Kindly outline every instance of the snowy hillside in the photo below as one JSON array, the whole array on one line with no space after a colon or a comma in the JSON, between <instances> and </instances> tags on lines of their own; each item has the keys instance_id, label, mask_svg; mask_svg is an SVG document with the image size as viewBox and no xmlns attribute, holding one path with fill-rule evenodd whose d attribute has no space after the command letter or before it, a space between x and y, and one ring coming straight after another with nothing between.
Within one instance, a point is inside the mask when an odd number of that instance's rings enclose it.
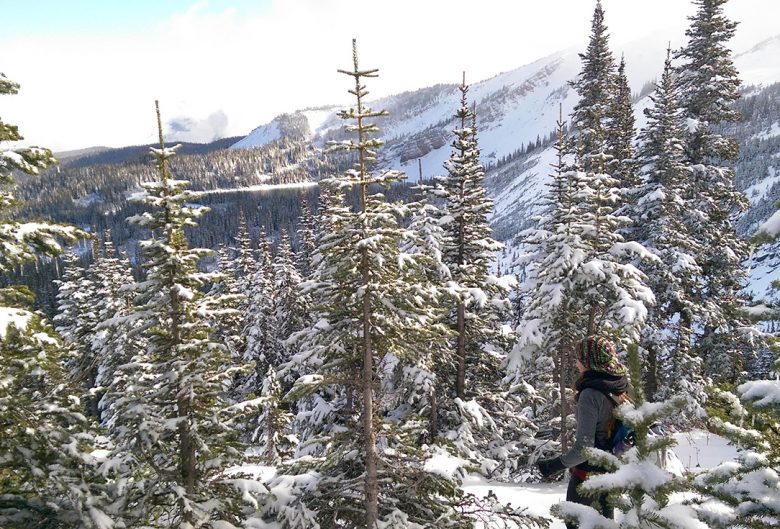
<instances>
[{"instance_id":1,"label":"snowy hillside","mask_svg":"<svg viewBox=\"0 0 780 529\"><path fill-rule=\"evenodd\" d=\"M489 168L486 182L496 207L492 221L497 239L508 241L531 223L544 189L553 155L552 148L544 148L544 138L554 130L560 107L567 119L576 101L576 95L567 83L577 75L581 66L577 48L545 57L521 67L472 84L468 95L476 104L482 160ZM370 103L371 107L388 109L389 117L378 120L387 146L380 153L379 166L404 170L412 181L417 180L421 170L425 179L443 172L442 164L450 155L454 114L459 98L457 87L459 76L454 75L451 84L442 84L391 96ZM754 154L737 164L736 184L750 197L750 208L740 221L739 230L746 235L770 215L780 194L780 167L775 167L780 149L774 142L780 135L780 113L779 109L763 116L745 115L749 122L741 124L734 133L750 154L760 148L763 166L757 168ZM321 145L329 139L339 139L342 134L334 107L281 115L270 123L259 127L232 148L239 148L265 144L291 132ZM627 74L633 92L639 96L634 104L637 126L644 126L643 108L647 107L650 84L659 76L670 35L658 33L614 50L615 54L625 56ZM771 83L780 81L780 35L758 43L746 51L735 54L735 62L747 91L746 96L760 101L771 97ZM760 293L775 275L773 267L763 271L754 290ZM519 157L516 151L530 143L543 146ZM672 47L681 44L672 39Z\"/></svg>"}]
</instances>

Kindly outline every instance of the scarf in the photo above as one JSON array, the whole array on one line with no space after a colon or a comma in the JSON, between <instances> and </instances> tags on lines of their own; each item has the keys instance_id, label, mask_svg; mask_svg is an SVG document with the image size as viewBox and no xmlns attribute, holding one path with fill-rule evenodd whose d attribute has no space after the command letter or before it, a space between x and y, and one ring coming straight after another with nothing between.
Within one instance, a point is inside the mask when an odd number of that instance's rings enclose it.
<instances>
[{"instance_id":1,"label":"scarf","mask_svg":"<svg viewBox=\"0 0 780 529\"><path fill-rule=\"evenodd\" d=\"M616 395L628 392L630 388L628 377L624 375L620 376L610 375L599 371L587 370L579 377L575 384L575 388L577 391L577 400L581 391L587 388L595 389L603 393Z\"/></svg>"}]
</instances>

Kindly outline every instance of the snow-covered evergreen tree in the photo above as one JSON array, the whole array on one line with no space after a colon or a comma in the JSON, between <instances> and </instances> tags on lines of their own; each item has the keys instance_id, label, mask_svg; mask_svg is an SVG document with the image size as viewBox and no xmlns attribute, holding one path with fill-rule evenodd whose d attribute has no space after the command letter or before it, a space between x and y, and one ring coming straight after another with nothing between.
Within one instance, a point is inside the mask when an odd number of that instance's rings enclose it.
<instances>
[{"instance_id":1,"label":"snow-covered evergreen tree","mask_svg":"<svg viewBox=\"0 0 780 529\"><path fill-rule=\"evenodd\" d=\"M689 42L678 52L681 101L687 120L686 149L686 163L689 167L688 221L691 233L696 233L701 251L695 258L702 270L704 283L700 305L705 311L700 315L703 332L697 343L698 352L714 377L731 382L738 380L743 366L746 344L750 339L750 325L744 318L740 309L746 303L741 292L746 279L745 261L748 254L747 244L737 234L733 225L734 218L747 204L745 196L735 189L732 163L740 152L736 140L721 133L723 127L738 120L740 115L732 108L738 98L740 81L726 42L735 34L736 24L722 13L727 0L694 0L698 11L690 18L691 24L686 33Z\"/></svg>"},{"instance_id":2,"label":"snow-covered evergreen tree","mask_svg":"<svg viewBox=\"0 0 780 529\"><path fill-rule=\"evenodd\" d=\"M270 245L264 232L260 234L258 254L254 270L249 279L248 290L248 308L244 324L243 334L246 340L243 361L254 366L252 372L242 379L239 392L244 397L252 395L259 396L263 390L264 382L269 367L279 367L282 359L277 347L277 324L274 311L275 296L273 264Z\"/></svg>"},{"instance_id":3,"label":"snow-covered evergreen tree","mask_svg":"<svg viewBox=\"0 0 780 529\"><path fill-rule=\"evenodd\" d=\"M522 395L532 412L532 417L536 425L559 429L561 441L564 446L568 437L566 420L570 413L566 391L574 362L572 355L575 342L584 325L582 315L574 312L572 298L576 293L576 272L589 252L581 236L578 221L576 196L578 172L569 167L565 159L570 144L565 132L565 123L561 114L557 123L556 160L548 190L543 200L545 212L538 220L538 226L521 233L526 253L519 258L517 264L524 266L526 280L520 285L524 308L517 329L518 340L507 360L507 370L517 393Z\"/></svg>"},{"instance_id":4,"label":"snow-covered evergreen tree","mask_svg":"<svg viewBox=\"0 0 780 529\"><path fill-rule=\"evenodd\" d=\"M625 71L625 61L622 57L614 79L613 90L608 111L608 118L605 131L607 152L611 157L607 167L608 172L619 182L617 186L621 191L621 198L618 207L632 200L629 191L639 183L636 174L636 168L634 143L635 137L635 121L631 97L631 91Z\"/></svg>"},{"instance_id":5,"label":"snow-covered evergreen tree","mask_svg":"<svg viewBox=\"0 0 780 529\"><path fill-rule=\"evenodd\" d=\"M132 290L135 282L129 260L115 251L109 232L106 232L103 244L106 253L95 264L95 273L98 278L102 296L98 307L98 324L94 331L91 343L97 363L95 386L92 391L97 399L101 422L110 428L113 411L113 397L108 390L113 382L120 367L130 360L133 351L140 346L137 329L140 323L133 318L133 297Z\"/></svg>"},{"instance_id":6,"label":"snow-covered evergreen tree","mask_svg":"<svg viewBox=\"0 0 780 529\"><path fill-rule=\"evenodd\" d=\"M0 444L0 525L10 529L36 527L59 527L74 526L103 529L110 519L105 515L101 480L92 472L97 463L91 454L95 447L94 429L81 412L78 392L68 386L62 368L65 358L65 350L41 314L33 309L34 297L27 288L10 286L0 289L0 421L2 428ZM1 142L22 140L17 127L0 121L0 214L0 274L5 285L9 278L5 276L14 266L33 261L41 255L54 256L62 252L61 241L72 241L84 233L72 227L46 223L11 220L9 209L18 203L11 191L17 172L33 176L55 162L50 151L39 147L7 148ZM0 73L0 95L17 94L19 86Z\"/></svg>"},{"instance_id":7,"label":"snow-covered evergreen tree","mask_svg":"<svg viewBox=\"0 0 780 529\"><path fill-rule=\"evenodd\" d=\"M220 246L216 253L218 258L217 269L220 274L219 282L214 284L204 301L207 306L213 298L215 306L211 316L214 326L213 338L218 342L224 345L227 349L228 354L235 364L241 364L246 341L242 333L245 314L240 309L246 307L246 301L237 278L242 271L243 267L240 253L237 258L230 260L228 247Z\"/></svg>"},{"instance_id":8,"label":"snow-covered evergreen tree","mask_svg":"<svg viewBox=\"0 0 780 529\"><path fill-rule=\"evenodd\" d=\"M228 469L239 462L240 448L235 427L230 423L224 389L230 380L231 370L222 368L229 362L225 346L212 341L208 321L220 307L215 298L205 301L200 289L219 278L218 274L198 272L197 263L211 251L189 248L184 233L206 209L193 204L198 195L186 189L188 182L172 179L167 163L177 149L164 146L158 105L157 109L160 149L152 149L161 180L142 184L144 191L136 198L152 210L129 218L128 222L150 230L151 238L141 242L146 278L134 286L137 293L134 318L143 322L142 331L147 344L134 352L132 359L121 367L113 385L115 425L112 431L115 448L109 475L115 467L119 509L133 527L163 524L185 528L230 524L239 525L244 517L240 508L245 501L257 504L251 497L264 489L259 485L247 489L247 481L228 475Z\"/></svg>"},{"instance_id":9,"label":"snow-covered evergreen tree","mask_svg":"<svg viewBox=\"0 0 780 529\"><path fill-rule=\"evenodd\" d=\"M600 0L597 2L592 20L591 33L586 51L580 55L582 62L582 68L576 79L570 83L580 97L572 112L572 124L575 132L576 146L583 154L582 158L583 170L590 173L594 168L594 157L608 152L606 145L608 136L606 132L615 91L615 61L609 46L609 37L604 20L604 11ZM603 165L599 168L604 169Z\"/></svg>"},{"instance_id":10,"label":"snow-covered evergreen tree","mask_svg":"<svg viewBox=\"0 0 780 529\"><path fill-rule=\"evenodd\" d=\"M296 265L302 278L307 279L312 274L312 258L315 248L315 219L305 198L302 198L301 205L301 215L299 219L297 232L298 240L298 249L296 253L297 261Z\"/></svg>"},{"instance_id":11,"label":"snow-covered evergreen tree","mask_svg":"<svg viewBox=\"0 0 780 529\"><path fill-rule=\"evenodd\" d=\"M503 246L492 238L492 231L487 220L492 210L492 201L487 198L484 183L485 171L480 162L475 112L470 107L464 73L459 107L457 111L452 155L445 165L447 175L436 179L435 194L442 203L438 221L442 231L439 251L433 247L435 234L430 223L416 226L427 230L419 235L427 238L425 254L432 259L433 272L443 265L448 275L445 287L448 294L449 323L454 335L451 341L451 350L433 358L436 366L435 373L438 385L436 411L439 434L451 440L462 453L479 461L485 471L492 471L499 464L514 467L525 450L529 429L514 399L499 382L505 377L501 366L512 338L510 328L506 323L511 317L511 304L508 299L509 290L515 284L512 276L499 277L491 271L496 261L496 254ZM433 278L436 285L441 285L443 277ZM441 265L435 261L439 252Z\"/></svg>"},{"instance_id":12,"label":"snow-covered evergreen tree","mask_svg":"<svg viewBox=\"0 0 780 529\"><path fill-rule=\"evenodd\" d=\"M89 366L91 354L91 335L97 325L96 316L93 311L94 295L94 286L85 269L80 266L78 254L74 252L67 252L63 257L63 270L61 279L55 281L58 288L57 299L57 314L54 318L55 328L63 340L69 352L68 366L72 377L78 377L83 363Z\"/></svg>"},{"instance_id":13,"label":"snow-covered evergreen tree","mask_svg":"<svg viewBox=\"0 0 780 529\"><path fill-rule=\"evenodd\" d=\"M416 200L409 204L410 214L409 232L412 236L402 247L403 251L414 254L418 262L422 264L425 276L422 280L445 292L451 277L450 271L442 259L446 234L441 222L445 212L438 206L443 202L435 196L436 187L421 182L414 188L419 194ZM454 375L455 371L451 344L445 339L430 343L426 354L419 355L413 365L404 366L404 370L398 384L406 394L406 403L418 409L420 413L428 418L427 439L434 440L439 433L442 393L447 382L447 374ZM439 321L443 324L450 314L446 306L440 312Z\"/></svg>"},{"instance_id":14,"label":"snow-covered evergreen tree","mask_svg":"<svg viewBox=\"0 0 780 529\"><path fill-rule=\"evenodd\" d=\"M33 176L38 175L40 171L56 163L50 150L39 147L18 147L9 148L1 147L0 152L0 185L4 186L0 194L0 212L4 213L0 231L0 272L7 272L14 266L33 261L40 255L55 255L62 252L60 241L72 242L84 233L74 227L43 222L23 222L8 219L7 211L18 203L11 189L15 182L14 171ZM19 132L17 126L0 122L0 142L17 142L24 139ZM0 95L12 95L18 93L19 85L0 73Z\"/></svg>"},{"instance_id":15,"label":"snow-covered evergreen tree","mask_svg":"<svg viewBox=\"0 0 780 529\"><path fill-rule=\"evenodd\" d=\"M648 277L648 284L656 295L656 305L652 308L640 343L646 358L645 389L651 401L660 390L662 397L682 391L701 396L704 389L702 362L690 351L694 315L701 312L698 306L701 269L695 260L700 248L685 219L689 172L684 163L684 126L675 71L672 67L670 54L668 52L663 73L651 97L652 105L644 111L648 123L639 135L638 162L642 184L634 191L635 202L630 206L629 214L634 222L630 237L646 246L660 261L644 263L643 268Z\"/></svg>"},{"instance_id":16,"label":"snow-covered evergreen tree","mask_svg":"<svg viewBox=\"0 0 780 529\"><path fill-rule=\"evenodd\" d=\"M301 286L302 278L296 267L297 258L292 250L290 240L286 232L282 231L278 244L273 266L273 288L274 292L273 305L273 313L276 326L274 333L279 359L273 366L275 368L288 362L298 351L293 341L289 340L292 335L300 331L306 326L309 313L308 298L302 291ZM289 390L295 373L287 373L286 377L282 382L282 388L285 393Z\"/></svg>"},{"instance_id":17,"label":"snow-covered evergreen tree","mask_svg":"<svg viewBox=\"0 0 780 529\"><path fill-rule=\"evenodd\" d=\"M0 421L4 427L0 440L0 491L0 525L10 529L36 527L67 527L104 528L110 519L105 512L108 503L105 486L97 471L98 462L92 454L97 445L93 427L82 413L78 390L70 390L63 367L65 350L41 314L32 310L33 296L26 288L11 288L0 289L4 307L0 307L0 364Z\"/></svg>"},{"instance_id":18,"label":"snow-covered evergreen tree","mask_svg":"<svg viewBox=\"0 0 780 529\"><path fill-rule=\"evenodd\" d=\"M502 325L507 318L510 307L507 297L509 285L490 273L497 252L503 246L493 239L487 218L492 209L492 201L487 198L484 182L485 171L480 163L475 122L477 116L470 110L467 95L469 90L464 78L460 87L461 97L460 106L456 114L458 125L454 132L453 151L449 161L444 164L449 174L439 180L438 193L445 202L443 208L444 216L441 222L445 232L442 260L449 270L456 289L452 325L456 334L454 347L455 376L453 382L455 396L463 400L479 391L476 385L482 383L494 383L476 375L474 369L490 363L490 357L483 349L491 345L499 349L507 343L506 330Z\"/></svg>"},{"instance_id":19,"label":"snow-covered evergreen tree","mask_svg":"<svg viewBox=\"0 0 780 529\"><path fill-rule=\"evenodd\" d=\"M744 383L736 388L736 394L725 391L715 391L710 402L710 426L741 448L736 461L726 461L698 475L695 481L698 491L702 494L697 505L701 518L707 521L712 528L756 528L774 527L780 524L780 472L780 437L776 426L780 417L780 383L776 380L757 380Z\"/></svg>"},{"instance_id":20,"label":"snow-covered evergreen tree","mask_svg":"<svg viewBox=\"0 0 780 529\"><path fill-rule=\"evenodd\" d=\"M255 269L255 253L252 249L252 239L243 209L239 215L239 230L235 240L236 246L232 247L234 258L232 265L234 275L239 285L239 291L244 297L242 303L240 304L242 313L246 314L246 310L248 306L249 286L251 282L251 277Z\"/></svg>"}]
</instances>

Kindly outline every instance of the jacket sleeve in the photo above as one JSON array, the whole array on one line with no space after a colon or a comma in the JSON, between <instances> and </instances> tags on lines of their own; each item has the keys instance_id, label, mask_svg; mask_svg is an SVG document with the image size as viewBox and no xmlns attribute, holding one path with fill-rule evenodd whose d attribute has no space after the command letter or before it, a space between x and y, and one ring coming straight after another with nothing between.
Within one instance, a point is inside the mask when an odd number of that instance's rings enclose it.
<instances>
[{"instance_id":1,"label":"jacket sleeve","mask_svg":"<svg viewBox=\"0 0 780 529\"><path fill-rule=\"evenodd\" d=\"M585 389L581 393L577 405L576 415L577 417L577 423L576 436L574 444L569 451L561 456L561 460L566 467L570 468L585 462L587 459L582 453L582 448L595 447L595 441L597 425L603 403L597 398L600 396L596 390Z\"/></svg>"}]
</instances>

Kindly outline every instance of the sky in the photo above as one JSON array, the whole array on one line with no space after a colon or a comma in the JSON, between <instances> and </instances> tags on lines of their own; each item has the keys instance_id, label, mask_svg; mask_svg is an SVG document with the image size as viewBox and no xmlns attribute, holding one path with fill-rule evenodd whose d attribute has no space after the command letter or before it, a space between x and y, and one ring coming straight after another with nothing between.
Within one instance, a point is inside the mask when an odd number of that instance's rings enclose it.
<instances>
[{"instance_id":1,"label":"sky","mask_svg":"<svg viewBox=\"0 0 780 529\"><path fill-rule=\"evenodd\" d=\"M518 67L557 51L586 44L595 0L233 0L34 0L0 0L4 31L0 32L0 71L22 86L19 95L0 97L0 120L18 125L27 142L60 151L95 146L119 146L149 143L156 139L154 100L159 99L169 141L208 141L220 137L244 135L282 112L329 104L349 105L349 79L335 71L351 67L351 38L357 38L361 68L379 68L380 77L367 86L373 98L441 83L457 83L464 69L471 83ZM603 0L613 50L619 54L620 46L653 33L667 34L673 45L682 45L688 17L696 8L687 0ZM727 14L741 23L731 47L738 53L779 32L780 0L731 0L726 6Z\"/></svg>"}]
</instances>

